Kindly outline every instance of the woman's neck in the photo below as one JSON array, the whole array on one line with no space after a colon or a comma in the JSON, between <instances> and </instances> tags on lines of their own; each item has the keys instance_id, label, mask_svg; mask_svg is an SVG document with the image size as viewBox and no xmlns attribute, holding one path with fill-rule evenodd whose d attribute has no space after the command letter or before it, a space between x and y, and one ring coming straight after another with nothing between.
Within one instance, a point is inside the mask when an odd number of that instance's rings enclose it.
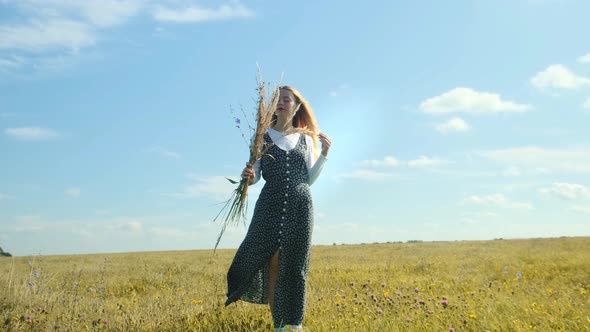
<instances>
[{"instance_id":1,"label":"woman's neck","mask_svg":"<svg viewBox=\"0 0 590 332\"><path fill-rule=\"evenodd\" d=\"M293 127L292 122L281 118L282 117L277 117L277 119L275 123L272 128L277 131L282 132L287 132L292 131Z\"/></svg>"}]
</instances>

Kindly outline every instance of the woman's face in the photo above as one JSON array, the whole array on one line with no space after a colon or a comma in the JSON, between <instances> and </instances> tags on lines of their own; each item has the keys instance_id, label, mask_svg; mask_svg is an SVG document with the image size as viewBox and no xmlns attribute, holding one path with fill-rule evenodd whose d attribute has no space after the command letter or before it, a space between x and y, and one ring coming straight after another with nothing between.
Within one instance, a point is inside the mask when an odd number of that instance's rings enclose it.
<instances>
[{"instance_id":1,"label":"woman's face","mask_svg":"<svg viewBox=\"0 0 590 332\"><path fill-rule=\"evenodd\" d=\"M292 92L286 89L280 89L280 93L279 100L277 105L276 112L277 116L288 116L292 115L291 113L295 111L296 105L295 97Z\"/></svg>"}]
</instances>

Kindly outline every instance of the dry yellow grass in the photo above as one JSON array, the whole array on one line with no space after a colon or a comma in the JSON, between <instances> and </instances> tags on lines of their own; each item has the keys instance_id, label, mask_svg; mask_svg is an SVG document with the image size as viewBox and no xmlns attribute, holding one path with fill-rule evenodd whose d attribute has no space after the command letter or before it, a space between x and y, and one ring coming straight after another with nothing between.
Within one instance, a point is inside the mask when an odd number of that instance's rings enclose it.
<instances>
[{"instance_id":1,"label":"dry yellow grass","mask_svg":"<svg viewBox=\"0 0 590 332\"><path fill-rule=\"evenodd\" d=\"M457 331L590 331L590 238L545 239L317 246L313 248L307 295L308 303L304 324L308 331L448 331L452 328ZM271 320L268 307L240 302L225 308L226 271L236 250L218 250L215 256L209 250L193 251L87 255L21 257L0 259L0 295L1 329L8 331L271 331Z\"/></svg>"},{"instance_id":2,"label":"dry yellow grass","mask_svg":"<svg viewBox=\"0 0 590 332\"><path fill-rule=\"evenodd\" d=\"M272 124L272 119L279 100L280 92L278 87L274 88L272 95L268 101L266 97L266 84L262 78L260 68L258 68L258 80L257 84L258 98L258 106L256 114L256 125L251 145L249 146L250 152L248 163L252 165L268 151L270 145L265 143L263 137ZM222 223L222 227L215 244L214 249L216 249L228 225L229 226L235 226L242 222L246 223L246 217L248 205L247 195L248 195L249 179L242 179L237 182L230 180L231 182L238 183L238 187L233 191L231 197L226 201L218 215L214 218L214 222L219 219Z\"/></svg>"}]
</instances>

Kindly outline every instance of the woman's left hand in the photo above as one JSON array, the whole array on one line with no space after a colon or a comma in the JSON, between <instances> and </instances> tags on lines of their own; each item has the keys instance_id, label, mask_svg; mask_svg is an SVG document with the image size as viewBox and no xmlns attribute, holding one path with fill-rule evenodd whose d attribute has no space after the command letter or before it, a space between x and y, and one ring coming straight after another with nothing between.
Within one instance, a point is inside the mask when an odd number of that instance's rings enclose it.
<instances>
[{"instance_id":1,"label":"woman's left hand","mask_svg":"<svg viewBox=\"0 0 590 332\"><path fill-rule=\"evenodd\" d=\"M331 139L325 134L324 133L320 133L319 135L319 139L321 143L321 154L325 156L323 157L327 157L328 155L328 153L332 143Z\"/></svg>"}]
</instances>

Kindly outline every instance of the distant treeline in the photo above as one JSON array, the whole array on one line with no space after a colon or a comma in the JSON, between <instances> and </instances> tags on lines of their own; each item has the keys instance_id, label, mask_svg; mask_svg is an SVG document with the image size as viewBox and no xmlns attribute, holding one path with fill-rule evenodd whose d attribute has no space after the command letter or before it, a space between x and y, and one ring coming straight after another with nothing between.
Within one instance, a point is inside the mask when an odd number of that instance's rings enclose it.
<instances>
[{"instance_id":1,"label":"distant treeline","mask_svg":"<svg viewBox=\"0 0 590 332\"><path fill-rule=\"evenodd\" d=\"M0 256L9 257L13 256L8 252L5 252L0 246Z\"/></svg>"}]
</instances>

